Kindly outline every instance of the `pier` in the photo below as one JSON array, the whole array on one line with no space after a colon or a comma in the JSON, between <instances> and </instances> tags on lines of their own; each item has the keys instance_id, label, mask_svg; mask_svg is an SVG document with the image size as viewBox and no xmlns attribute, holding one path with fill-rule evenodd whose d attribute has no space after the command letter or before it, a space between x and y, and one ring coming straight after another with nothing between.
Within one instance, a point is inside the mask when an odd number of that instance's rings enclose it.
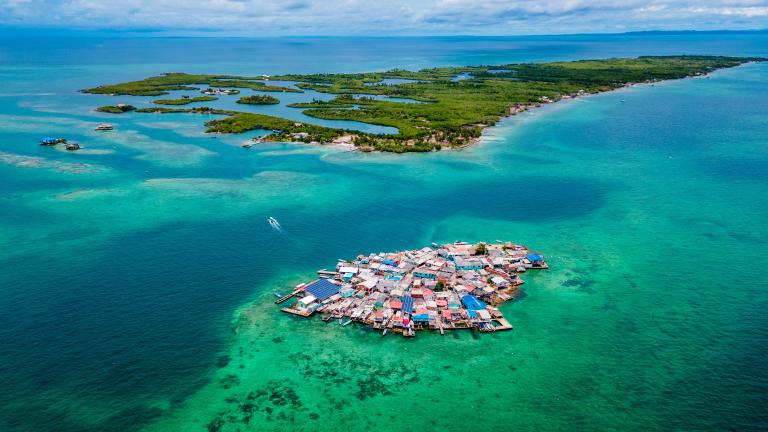
<instances>
[{"instance_id":1,"label":"pier","mask_svg":"<svg viewBox=\"0 0 768 432\"><path fill-rule=\"evenodd\" d=\"M275 301L275 304L281 304L293 297L297 296L297 292L293 292L291 293L286 295L279 298Z\"/></svg>"},{"instance_id":2,"label":"pier","mask_svg":"<svg viewBox=\"0 0 768 432\"><path fill-rule=\"evenodd\" d=\"M312 313L312 312L308 310L304 310L293 308L285 307L281 309L281 311L295 315L305 317L309 317Z\"/></svg>"},{"instance_id":3,"label":"pier","mask_svg":"<svg viewBox=\"0 0 768 432\"><path fill-rule=\"evenodd\" d=\"M353 260L339 260L335 270L319 270L317 279L309 283L299 285L289 294L281 297L274 303L281 304L295 297L296 301L281 311L306 318L321 313L323 321L337 320L343 326L356 322L382 331L382 337L390 332L413 338L420 330L437 330L442 336L447 331L464 329L477 330L483 333L512 330L513 326L496 306L518 297L520 286L524 283L519 275L527 271L548 269L544 256L521 245L498 241L494 244L458 242L399 252L359 255Z\"/></svg>"}]
</instances>

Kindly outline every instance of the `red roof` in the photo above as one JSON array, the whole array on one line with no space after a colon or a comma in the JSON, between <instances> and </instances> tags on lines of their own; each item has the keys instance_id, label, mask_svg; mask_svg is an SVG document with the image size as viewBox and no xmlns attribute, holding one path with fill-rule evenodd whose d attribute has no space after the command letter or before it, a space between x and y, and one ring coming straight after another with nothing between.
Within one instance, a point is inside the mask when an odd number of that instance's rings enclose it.
<instances>
[{"instance_id":1,"label":"red roof","mask_svg":"<svg viewBox=\"0 0 768 432\"><path fill-rule=\"evenodd\" d=\"M440 299L436 301L437 306L443 306L441 307L447 306L447 301L442 299Z\"/></svg>"},{"instance_id":2,"label":"red roof","mask_svg":"<svg viewBox=\"0 0 768 432\"><path fill-rule=\"evenodd\" d=\"M401 309L402 307L402 302L398 300L395 300L390 302L390 307L394 309Z\"/></svg>"},{"instance_id":3,"label":"red roof","mask_svg":"<svg viewBox=\"0 0 768 432\"><path fill-rule=\"evenodd\" d=\"M442 313L443 317L450 319L452 316L451 312L448 310L443 310Z\"/></svg>"},{"instance_id":4,"label":"red roof","mask_svg":"<svg viewBox=\"0 0 768 432\"><path fill-rule=\"evenodd\" d=\"M435 293L433 291L427 288L426 287L423 291L423 295L426 296L431 296Z\"/></svg>"}]
</instances>

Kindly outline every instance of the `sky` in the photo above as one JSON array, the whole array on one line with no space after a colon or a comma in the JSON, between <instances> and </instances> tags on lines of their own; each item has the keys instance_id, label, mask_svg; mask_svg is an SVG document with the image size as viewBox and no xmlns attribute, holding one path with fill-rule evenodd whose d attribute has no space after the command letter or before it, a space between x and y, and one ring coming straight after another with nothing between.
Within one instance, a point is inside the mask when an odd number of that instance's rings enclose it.
<instances>
[{"instance_id":1,"label":"sky","mask_svg":"<svg viewBox=\"0 0 768 432\"><path fill-rule=\"evenodd\" d=\"M306 35L494 35L589 33L612 33L632 31L672 30L768 29L768 0L430 0L396 0L374 1L352 0L22 0L0 0L0 28L100 30L174 34L211 34L255 36Z\"/></svg>"}]
</instances>

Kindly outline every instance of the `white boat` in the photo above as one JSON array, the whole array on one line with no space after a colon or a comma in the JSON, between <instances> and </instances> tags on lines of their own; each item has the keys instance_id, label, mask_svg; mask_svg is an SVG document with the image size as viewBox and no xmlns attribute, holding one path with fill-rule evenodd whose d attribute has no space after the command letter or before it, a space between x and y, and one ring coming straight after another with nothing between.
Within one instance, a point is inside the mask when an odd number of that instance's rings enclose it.
<instances>
[{"instance_id":1,"label":"white boat","mask_svg":"<svg viewBox=\"0 0 768 432\"><path fill-rule=\"evenodd\" d=\"M272 227L272 228L277 230L281 230L281 226L277 220L273 217L270 216L267 220L268 220L268 222Z\"/></svg>"},{"instance_id":2,"label":"white boat","mask_svg":"<svg viewBox=\"0 0 768 432\"><path fill-rule=\"evenodd\" d=\"M97 131L106 131L113 130L113 125L109 124L100 124L94 129Z\"/></svg>"}]
</instances>

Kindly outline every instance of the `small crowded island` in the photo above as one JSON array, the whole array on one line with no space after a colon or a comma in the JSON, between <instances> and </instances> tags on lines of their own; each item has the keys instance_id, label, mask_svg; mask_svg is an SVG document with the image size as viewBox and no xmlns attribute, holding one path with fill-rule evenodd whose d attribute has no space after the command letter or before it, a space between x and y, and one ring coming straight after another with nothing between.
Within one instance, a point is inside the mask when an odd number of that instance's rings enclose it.
<instances>
[{"instance_id":1,"label":"small crowded island","mask_svg":"<svg viewBox=\"0 0 768 432\"><path fill-rule=\"evenodd\" d=\"M497 243L475 243L458 242L399 252L359 255L353 260L339 260L334 270L319 270L317 280L300 284L290 293L283 296L276 292L276 304L293 303L282 308L283 312L303 317L320 314L326 322L336 320L343 326L356 322L369 326L385 335L389 332L399 333L406 337L414 337L417 330L435 330L443 334L448 330L473 329L483 332L511 330L513 326L503 315L497 306L520 296L523 282L519 275L529 270L547 269L548 265L542 255L528 250L525 246L497 241Z\"/></svg>"}]
</instances>

